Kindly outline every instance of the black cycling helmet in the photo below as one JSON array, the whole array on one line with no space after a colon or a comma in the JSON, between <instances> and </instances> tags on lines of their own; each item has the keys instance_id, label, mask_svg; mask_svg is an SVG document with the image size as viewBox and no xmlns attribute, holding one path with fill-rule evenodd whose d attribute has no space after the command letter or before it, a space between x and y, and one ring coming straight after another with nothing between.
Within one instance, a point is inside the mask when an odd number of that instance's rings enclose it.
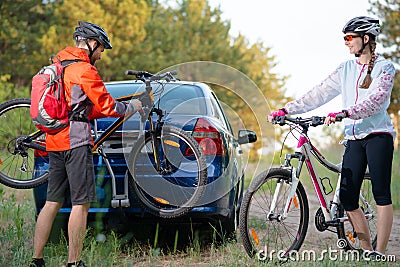
<instances>
[{"instance_id":1,"label":"black cycling helmet","mask_svg":"<svg viewBox=\"0 0 400 267\"><path fill-rule=\"evenodd\" d=\"M365 16L360 16L354 18L347 22L345 26L343 28L342 32L345 33L349 32L360 33L361 35L368 34L376 37L380 32L380 26L379 21L380 20Z\"/></svg>"},{"instance_id":2,"label":"black cycling helmet","mask_svg":"<svg viewBox=\"0 0 400 267\"><path fill-rule=\"evenodd\" d=\"M79 21L77 26L73 35L73 37L76 41L80 37L84 39L92 39L97 40L100 44L104 46L105 49L112 49L112 44L111 46L110 40L107 34L103 28L96 24L95 24L88 22Z\"/></svg>"}]
</instances>

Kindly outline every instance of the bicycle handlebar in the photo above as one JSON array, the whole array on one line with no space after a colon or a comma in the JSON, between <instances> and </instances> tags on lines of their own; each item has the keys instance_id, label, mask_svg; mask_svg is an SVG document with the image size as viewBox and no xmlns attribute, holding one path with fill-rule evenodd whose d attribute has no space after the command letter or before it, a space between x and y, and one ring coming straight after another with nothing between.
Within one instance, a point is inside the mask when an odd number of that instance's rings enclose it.
<instances>
[{"instance_id":1,"label":"bicycle handlebar","mask_svg":"<svg viewBox=\"0 0 400 267\"><path fill-rule=\"evenodd\" d=\"M336 121L341 122L345 117L346 119L346 114L343 112L339 113L338 113L335 118Z\"/></svg>"},{"instance_id":2,"label":"bicycle handlebar","mask_svg":"<svg viewBox=\"0 0 400 267\"><path fill-rule=\"evenodd\" d=\"M153 74L150 73L145 71L130 70L126 70L125 73L127 75L133 75L137 77L151 77Z\"/></svg>"},{"instance_id":3,"label":"bicycle handlebar","mask_svg":"<svg viewBox=\"0 0 400 267\"><path fill-rule=\"evenodd\" d=\"M276 116L272 121L273 124L278 124L281 126L285 125L288 122L300 125L310 126L314 126L323 125L326 117L314 116L306 118L296 117L297 118L292 118L285 116Z\"/></svg>"},{"instance_id":4,"label":"bicycle handlebar","mask_svg":"<svg viewBox=\"0 0 400 267\"><path fill-rule=\"evenodd\" d=\"M292 118L284 116L278 116L272 119L272 124L278 124L282 126L286 124L286 121L289 122L300 125L316 126L324 124L324 122L326 118L325 116L319 117L321 116L314 116L306 118L296 117L297 118ZM340 113L336 114L335 119L336 122L341 122L345 117L346 119L346 114L342 112L343 113Z\"/></svg>"},{"instance_id":5,"label":"bicycle handlebar","mask_svg":"<svg viewBox=\"0 0 400 267\"><path fill-rule=\"evenodd\" d=\"M130 70L126 70L125 73L127 75L134 75L139 80L145 83L146 87L145 93L141 95L138 99L142 102L142 109L143 110L139 111L141 118L141 122L145 122L148 117L150 118L152 113L154 112L160 116L163 116L163 111L157 108L153 108L154 100L154 96L152 92L153 88L151 82L155 81L164 80L168 82L178 80L173 76L178 73L175 71L161 73L157 74L153 74L146 71Z\"/></svg>"},{"instance_id":6,"label":"bicycle handlebar","mask_svg":"<svg viewBox=\"0 0 400 267\"><path fill-rule=\"evenodd\" d=\"M146 71L128 70L126 70L125 73L127 75L132 75L136 76L137 79L142 81L145 82L152 81L156 81L165 79L168 82L178 80L173 76L177 74L177 72L175 71L168 72L156 74L153 74Z\"/></svg>"}]
</instances>

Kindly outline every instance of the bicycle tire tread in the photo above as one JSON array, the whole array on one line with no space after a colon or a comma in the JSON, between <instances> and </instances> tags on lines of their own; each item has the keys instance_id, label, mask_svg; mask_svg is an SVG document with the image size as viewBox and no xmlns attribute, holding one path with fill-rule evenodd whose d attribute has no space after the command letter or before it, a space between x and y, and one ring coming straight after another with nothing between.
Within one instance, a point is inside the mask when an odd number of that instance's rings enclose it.
<instances>
[{"instance_id":1,"label":"bicycle tire tread","mask_svg":"<svg viewBox=\"0 0 400 267\"><path fill-rule=\"evenodd\" d=\"M151 205L146 201L142 200L142 194L135 179L131 174L134 183L130 183L134 190L141 206L146 210L152 214L162 218L175 218L184 215L189 212L202 196L205 190L205 186L207 182L208 175L207 174L207 167L205 159L199 146L192 136L187 133L183 130L174 126L164 126L163 131L170 133L174 133L181 138L186 139L186 141L191 143L191 146L193 146L198 156L197 159L199 165L200 173L197 186L199 189L189 203L185 203L186 206L175 209L164 210L157 207ZM142 135L136 142L131 151L139 151L142 144L146 143L150 139L150 135ZM130 166L132 166L131 162L133 161L135 156L131 153L131 157L134 157L129 159Z\"/></svg>"},{"instance_id":2,"label":"bicycle tire tread","mask_svg":"<svg viewBox=\"0 0 400 267\"><path fill-rule=\"evenodd\" d=\"M249 209L252 198L254 193L268 180L278 176L287 181L288 181L291 176L291 174L289 170L278 168L273 168L264 171L255 177L250 184L244 195L241 205L239 216L239 230L242 241L242 244L246 252L250 257L254 257L258 251L255 250L249 237L248 226L247 222ZM304 188L300 182L299 182L296 190L296 194L300 197L299 202L301 203L304 214L303 219L300 226L300 234L298 240L296 240L288 250L298 250L302 246L307 232L309 219L309 209L307 197Z\"/></svg>"}]
</instances>

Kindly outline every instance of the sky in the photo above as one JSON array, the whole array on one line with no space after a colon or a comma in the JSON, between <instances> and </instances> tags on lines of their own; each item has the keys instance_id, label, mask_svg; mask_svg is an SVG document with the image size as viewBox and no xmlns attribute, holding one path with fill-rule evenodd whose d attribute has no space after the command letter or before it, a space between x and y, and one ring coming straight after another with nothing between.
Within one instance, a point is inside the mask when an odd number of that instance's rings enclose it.
<instances>
[{"instance_id":1,"label":"sky","mask_svg":"<svg viewBox=\"0 0 400 267\"><path fill-rule=\"evenodd\" d=\"M335 70L340 63L349 59L353 59L354 55L349 54L344 44L342 29L346 22L354 17L363 15L374 16L367 10L371 7L367 0L282 0L278 1L262 0L209 0L210 5L214 7L219 6L222 11L222 18L231 22L231 35L236 36L240 33L245 36L251 43L262 41L264 45L271 48L271 55L275 55L275 62L279 65L273 70L281 76L290 76L286 84L287 96L298 97L319 83ZM333 112L341 109L340 98L337 98L330 103L318 109L322 114L313 114L322 116L327 115L323 112ZM376 50L379 52L379 45Z\"/></svg>"}]
</instances>

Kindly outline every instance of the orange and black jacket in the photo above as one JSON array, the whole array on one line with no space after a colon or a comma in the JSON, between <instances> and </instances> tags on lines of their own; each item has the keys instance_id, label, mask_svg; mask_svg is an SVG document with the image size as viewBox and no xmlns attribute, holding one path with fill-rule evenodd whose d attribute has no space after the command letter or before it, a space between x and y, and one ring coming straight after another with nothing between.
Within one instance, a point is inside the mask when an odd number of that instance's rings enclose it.
<instances>
[{"instance_id":1,"label":"orange and black jacket","mask_svg":"<svg viewBox=\"0 0 400 267\"><path fill-rule=\"evenodd\" d=\"M93 145L93 140L89 120L104 117L122 117L131 107L128 103L115 101L111 96L106 89L103 81L99 75L97 69L91 64L87 54L84 50L74 47L67 47L56 55L61 61L70 60L82 60L69 66L64 69L64 82L66 98L72 113L76 119L72 118L70 120L69 126L54 134L46 134L46 151L63 151L78 147L85 145Z\"/></svg>"}]
</instances>

